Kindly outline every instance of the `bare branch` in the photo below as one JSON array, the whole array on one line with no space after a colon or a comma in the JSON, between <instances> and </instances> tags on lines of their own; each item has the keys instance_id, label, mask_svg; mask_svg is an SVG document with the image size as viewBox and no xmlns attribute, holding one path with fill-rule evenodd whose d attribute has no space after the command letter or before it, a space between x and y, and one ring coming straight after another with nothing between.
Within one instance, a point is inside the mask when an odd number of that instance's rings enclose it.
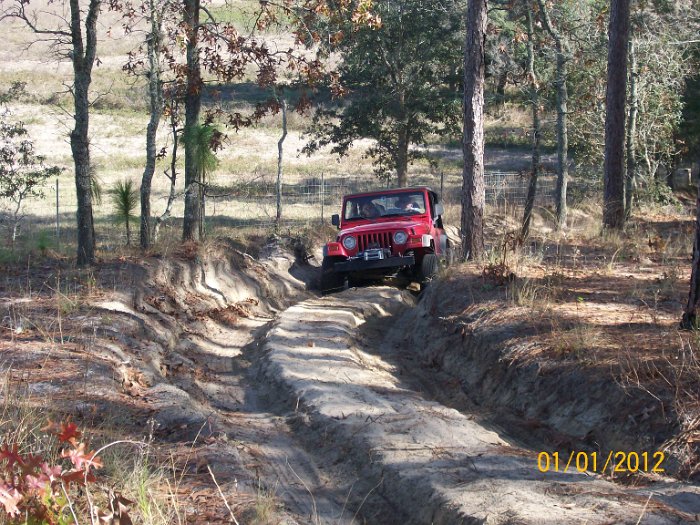
<instances>
[{"instance_id":1,"label":"bare branch","mask_svg":"<svg viewBox=\"0 0 700 525\"><path fill-rule=\"evenodd\" d=\"M30 17L25 8L25 4L21 2L17 1L15 7L15 11L11 8L3 12L0 16L0 22L6 19L14 18L23 21L35 34L59 36L71 38L71 33L63 30L52 30L38 27L36 12Z\"/></svg>"}]
</instances>

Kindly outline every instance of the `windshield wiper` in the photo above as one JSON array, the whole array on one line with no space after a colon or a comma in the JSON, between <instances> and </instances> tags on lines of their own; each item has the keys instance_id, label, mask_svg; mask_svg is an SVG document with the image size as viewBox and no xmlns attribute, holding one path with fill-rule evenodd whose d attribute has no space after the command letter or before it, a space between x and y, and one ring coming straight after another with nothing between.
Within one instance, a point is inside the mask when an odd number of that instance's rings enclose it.
<instances>
[{"instance_id":1,"label":"windshield wiper","mask_svg":"<svg viewBox=\"0 0 700 525\"><path fill-rule=\"evenodd\" d=\"M371 217L357 216L359 217L354 217L346 219L347 222L362 220L365 220L374 221L383 217L379 216L381 217Z\"/></svg>"},{"instance_id":2,"label":"windshield wiper","mask_svg":"<svg viewBox=\"0 0 700 525\"><path fill-rule=\"evenodd\" d=\"M419 213L408 213L410 214L402 213L390 213L392 214L387 214L382 216L382 218L388 218L386 217L397 218L401 218L410 219L410 218Z\"/></svg>"}]
</instances>

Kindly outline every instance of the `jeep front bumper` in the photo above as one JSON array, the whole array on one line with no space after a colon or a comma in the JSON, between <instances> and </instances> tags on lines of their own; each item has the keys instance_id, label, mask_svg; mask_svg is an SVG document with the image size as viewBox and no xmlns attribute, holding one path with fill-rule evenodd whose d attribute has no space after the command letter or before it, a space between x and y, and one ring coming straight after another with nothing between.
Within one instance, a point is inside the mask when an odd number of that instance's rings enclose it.
<instances>
[{"instance_id":1,"label":"jeep front bumper","mask_svg":"<svg viewBox=\"0 0 700 525\"><path fill-rule=\"evenodd\" d=\"M335 263L333 270L337 272L356 272L397 268L415 265L415 259L413 255L407 256L394 256L381 259L367 260L359 258Z\"/></svg>"}]
</instances>

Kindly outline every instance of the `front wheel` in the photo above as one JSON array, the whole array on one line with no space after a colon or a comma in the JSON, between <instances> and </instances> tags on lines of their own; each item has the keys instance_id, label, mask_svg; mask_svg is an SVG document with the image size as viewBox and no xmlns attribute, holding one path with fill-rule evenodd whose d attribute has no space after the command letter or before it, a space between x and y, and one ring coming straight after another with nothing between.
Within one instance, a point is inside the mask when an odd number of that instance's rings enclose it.
<instances>
[{"instance_id":1,"label":"front wheel","mask_svg":"<svg viewBox=\"0 0 700 525\"><path fill-rule=\"evenodd\" d=\"M426 253L422 259L420 269L420 275L419 273L421 287L425 286L428 283L438 274L439 268L439 261L437 255L430 253Z\"/></svg>"},{"instance_id":2,"label":"front wheel","mask_svg":"<svg viewBox=\"0 0 700 525\"><path fill-rule=\"evenodd\" d=\"M324 257L321 268L321 277L320 288L322 293L331 293L329 292L340 290L345 288L346 278L345 274L336 272L334 270L334 265L337 260L336 258Z\"/></svg>"}]
</instances>

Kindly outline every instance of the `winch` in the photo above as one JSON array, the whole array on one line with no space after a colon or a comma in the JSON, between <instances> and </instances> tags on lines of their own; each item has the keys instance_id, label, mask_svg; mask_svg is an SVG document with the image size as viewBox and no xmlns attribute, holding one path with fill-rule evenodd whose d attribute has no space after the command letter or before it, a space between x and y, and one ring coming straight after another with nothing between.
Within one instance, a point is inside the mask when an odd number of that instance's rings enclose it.
<instances>
[{"instance_id":1,"label":"winch","mask_svg":"<svg viewBox=\"0 0 700 525\"><path fill-rule=\"evenodd\" d=\"M358 254L357 259L361 259L366 261L383 260L391 257L391 250L384 248L373 248L371 249L367 249L362 252Z\"/></svg>"}]
</instances>

